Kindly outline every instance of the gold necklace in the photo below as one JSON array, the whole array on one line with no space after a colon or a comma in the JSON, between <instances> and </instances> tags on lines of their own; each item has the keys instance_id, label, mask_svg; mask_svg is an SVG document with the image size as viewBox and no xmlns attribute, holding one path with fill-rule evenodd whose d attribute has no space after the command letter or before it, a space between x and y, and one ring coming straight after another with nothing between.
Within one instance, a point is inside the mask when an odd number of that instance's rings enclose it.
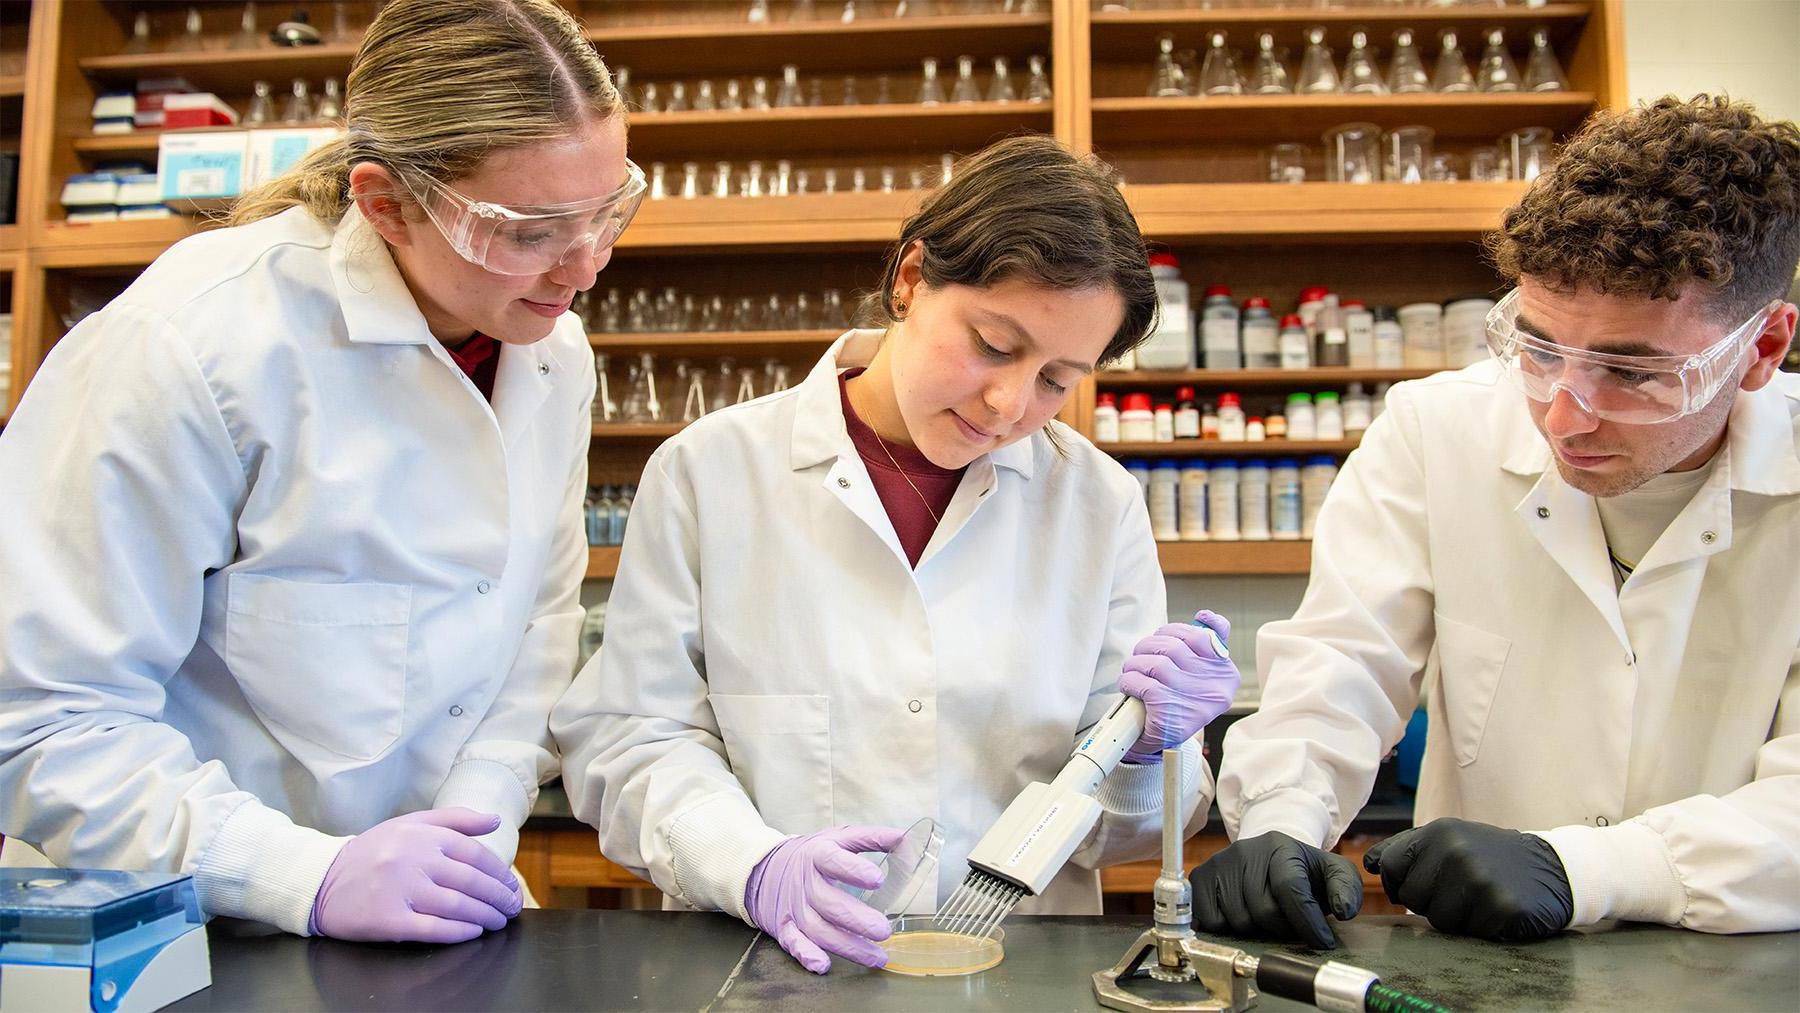
<instances>
[{"instance_id":1,"label":"gold necklace","mask_svg":"<svg viewBox=\"0 0 1800 1013\"><path fill-rule=\"evenodd\" d=\"M895 469L899 472L933 519L935 525L941 523L941 517L933 510L929 501L922 493L905 470L900 466L882 438L871 425L870 432L876 436L877 441Z\"/></svg>"}]
</instances>

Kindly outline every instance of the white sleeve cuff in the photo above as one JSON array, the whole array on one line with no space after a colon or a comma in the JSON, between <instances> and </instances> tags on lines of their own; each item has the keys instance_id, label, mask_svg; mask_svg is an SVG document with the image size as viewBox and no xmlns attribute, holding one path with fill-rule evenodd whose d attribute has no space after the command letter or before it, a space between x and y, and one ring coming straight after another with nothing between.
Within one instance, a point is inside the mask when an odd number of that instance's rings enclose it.
<instances>
[{"instance_id":1,"label":"white sleeve cuff","mask_svg":"<svg viewBox=\"0 0 1800 1013\"><path fill-rule=\"evenodd\" d=\"M758 863L789 836L766 825L747 799L721 794L700 803L674 819L667 832L667 843L678 899L701 910L719 910L750 922L744 901L749 876Z\"/></svg>"},{"instance_id":2,"label":"white sleeve cuff","mask_svg":"<svg viewBox=\"0 0 1800 1013\"><path fill-rule=\"evenodd\" d=\"M433 799L432 808L461 806L481 812L499 815L503 824L516 828L522 825L528 815L532 801L527 790L511 767L499 761L484 759L468 759L455 763Z\"/></svg>"},{"instance_id":3,"label":"white sleeve cuff","mask_svg":"<svg viewBox=\"0 0 1800 1013\"><path fill-rule=\"evenodd\" d=\"M307 935L314 900L328 869L349 837L337 837L294 824L286 815L253 799L238 806L220 827L213 841L202 853L193 874L200 906L207 914L238 917L270 924L296 935Z\"/></svg>"},{"instance_id":4,"label":"white sleeve cuff","mask_svg":"<svg viewBox=\"0 0 1800 1013\"><path fill-rule=\"evenodd\" d=\"M1298 788L1281 788L1263 795L1240 807L1235 814L1228 809L1223 813L1229 835L1233 841L1250 839L1273 831L1280 832L1298 841L1316 847L1327 848L1336 842L1331 839L1331 817L1324 804L1317 798Z\"/></svg>"},{"instance_id":5,"label":"white sleeve cuff","mask_svg":"<svg viewBox=\"0 0 1800 1013\"><path fill-rule=\"evenodd\" d=\"M1120 762L1102 782L1094 798L1106 812L1129 817L1141 816L1160 812L1163 800L1163 767L1161 763L1145 764L1131 764ZM1203 760L1197 740L1189 740L1180 747L1183 797L1193 797L1197 789L1210 788L1210 783L1203 786L1196 781Z\"/></svg>"},{"instance_id":6,"label":"white sleeve cuff","mask_svg":"<svg viewBox=\"0 0 1800 1013\"><path fill-rule=\"evenodd\" d=\"M1660 834L1641 822L1632 820L1606 828L1572 825L1532 833L1548 842L1561 860L1573 894L1573 914L1568 927L1578 927L1612 919L1679 925L1686 906L1686 894L1667 846Z\"/></svg>"}]
</instances>

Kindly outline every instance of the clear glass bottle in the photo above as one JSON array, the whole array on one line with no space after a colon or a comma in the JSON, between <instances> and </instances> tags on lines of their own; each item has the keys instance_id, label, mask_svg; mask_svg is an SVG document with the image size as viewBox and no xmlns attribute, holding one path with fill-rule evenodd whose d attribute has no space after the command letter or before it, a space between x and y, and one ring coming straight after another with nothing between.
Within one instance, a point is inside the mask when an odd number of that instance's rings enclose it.
<instances>
[{"instance_id":1,"label":"clear glass bottle","mask_svg":"<svg viewBox=\"0 0 1800 1013\"><path fill-rule=\"evenodd\" d=\"M627 111L639 111L637 97L631 85L631 72L629 66L619 66L611 69L615 86L620 96L622 104Z\"/></svg>"},{"instance_id":2,"label":"clear glass bottle","mask_svg":"<svg viewBox=\"0 0 1800 1013\"><path fill-rule=\"evenodd\" d=\"M347 45L355 40L349 26L348 4L342 0L336 0L332 6L333 15L332 28L326 39L329 43L337 45Z\"/></svg>"},{"instance_id":3,"label":"clear glass bottle","mask_svg":"<svg viewBox=\"0 0 1800 1013\"><path fill-rule=\"evenodd\" d=\"M755 373L750 367L742 367L737 370L735 376L735 403L744 403L755 399L758 395L755 385Z\"/></svg>"},{"instance_id":4,"label":"clear glass bottle","mask_svg":"<svg viewBox=\"0 0 1800 1013\"><path fill-rule=\"evenodd\" d=\"M747 22L753 24L767 24L770 19L770 5L769 0L750 0L749 6L746 15Z\"/></svg>"},{"instance_id":5,"label":"clear glass bottle","mask_svg":"<svg viewBox=\"0 0 1800 1013\"><path fill-rule=\"evenodd\" d=\"M1424 68L1422 58L1416 44L1413 29L1403 28L1396 31L1394 37L1395 49L1390 63L1387 84L1390 91L1395 94L1412 94L1429 92L1431 88L1430 79Z\"/></svg>"},{"instance_id":6,"label":"clear glass bottle","mask_svg":"<svg viewBox=\"0 0 1800 1013\"><path fill-rule=\"evenodd\" d=\"M639 111L648 114L660 113L663 108L662 97L658 84L654 82L647 82L639 89Z\"/></svg>"},{"instance_id":7,"label":"clear glass bottle","mask_svg":"<svg viewBox=\"0 0 1800 1013\"><path fill-rule=\"evenodd\" d=\"M1183 74L1174 59L1174 36L1166 33L1158 37L1158 51L1147 95L1151 97L1184 97L1187 93Z\"/></svg>"},{"instance_id":8,"label":"clear glass bottle","mask_svg":"<svg viewBox=\"0 0 1800 1013\"><path fill-rule=\"evenodd\" d=\"M229 44L230 50L247 50L259 48L263 45L263 40L257 29L257 22L254 2L247 2L241 15L240 28Z\"/></svg>"},{"instance_id":9,"label":"clear glass bottle","mask_svg":"<svg viewBox=\"0 0 1800 1013\"><path fill-rule=\"evenodd\" d=\"M747 108L754 111L765 111L771 108L767 78L760 76L752 78L751 94L747 102Z\"/></svg>"},{"instance_id":10,"label":"clear glass bottle","mask_svg":"<svg viewBox=\"0 0 1800 1013\"><path fill-rule=\"evenodd\" d=\"M150 49L151 30L149 13L140 9L135 16L131 38L121 52L126 55L138 55L148 53Z\"/></svg>"},{"instance_id":11,"label":"clear glass bottle","mask_svg":"<svg viewBox=\"0 0 1800 1013\"><path fill-rule=\"evenodd\" d=\"M168 48L173 52L199 52L205 50L203 22L198 8L190 5L186 17L184 34Z\"/></svg>"},{"instance_id":12,"label":"clear glass bottle","mask_svg":"<svg viewBox=\"0 0 1800 1013\"><path fill-rule=\"evenodd\" d=\"M981 94L974 77L974 57L966 55L958 57L958 76L951 93L951 101L956 104L968 104L980 101Z\"/></svg>"},{"instance_id":13,"label":"clear glass bottle","mask_svg":"<svg viewBox=\"0 0 1800 1013\"><path fill-rule=\"evenodd\" d=\"M845 0L839 19L840 23L847 24L853 23L857 18L857 7L856 0Z\"/></svg>"},{"instance_id":14,"label":"clear glass bottle","mask_svg":"<svg viewBox=\"0 0 1800 1013\"><path fill-rule=\"evenodd\" d=\"M740 187L740 196L756 198L764 196L763 175L762 163L756 159L747 163L746 174Z\"/></svg>"},{"instance_id":15,"label":"clear glass bottle","mask_svg":"<svg viewBox=\"0 0 1800 1013\"><path fill-rule=\"evenodd\" d=\"M893 97L891 77L883 73L877 77L876 86L876 96L873 103L879 105L892 104L896 101Z\"/></svg>"},{"instance_id":16,"label":"clear glass bottle","mask_svg":"<svg viewBox=\"0 0 1800 1013\"><path fill-rule=\"evenodd\" d=\"M1017 96L1010 79L1008 61L1005 56L994 56L993 61L993 75L987 95L987 102L1007 103L1015 100Z\"/></svg>"},{"instance_id":17,"label":"clear glass bottle","mask_svg":"<svg viewBox=\"0 0 1800 1013\"><path fill-rule=\"evenodd\" d=\"M782 67L782 83L773 102L775 108L794 108L802 105L804 101L799 84L797 65L789 63Z\"/></svg>"},{"instance_id":18,"label":"clear glass bottle","mask_svg":"<svg viewBox=\"0 0 1800 1013\"><path fill-rule=\"evenodd\" d=\"M718 103L720 111L741 111L744 107L739 82L734 78L727 80L724 94Z\"/></svg>"},{"instance_id":19,"label":"clear glass bottle","mask_svg":"<svg viewBox=\"0 0 1800 1013\"><path fill-rule=\"evenodd\" d=\"M274 121L275 115L270 84L266 81L256 81L253 85L253 95L248 109L243 118L244 126L254 126L267 124Z\"/></svg>"},{"instance_id":20,"label":"clear glass bottle","mask_svg":"<svg viewBox=\"0 0 1800 1013\"><path fill-rule=\"evenodd\" d=\"M597 388L593 404L593 421L603 423L611 423L618 419L619 407L612 397L610 389L610 356L606 353L602 352L595 355L595 363Z\"/></svg>"},{"instance_id":21,"label":"clear glass bottle","mask_svg":"<svg viewBox=\"0 0 1800 1013\"><path fill-rule=\"evenodd\" d=\"M1568 82L1550 41L1549 28L1539 27L1532 31L1532 48L1528 58L1523 84L1525 90L1536 92L1561 91L1569 89Z\"/></svg>"},{"instance_id":22,"label":"clear glass bottle","mask_svg":"<svg viewBox=\"0 0 1800 1013\"><path fill-rule=\"evenodd\" d=\"M1028 60L1030 74L1025 89L1024 97L1026 101L1035 103L1051 101L1053 96L1052 87L1045 71L1045 58L1040 55L1032 55Z\"/></svg>"},{"instance_id":23,"label":"clear glass bottle","mask_svg":"<svg viewBox=\"0 0 1800 1013\"><path fill-rule=\"evenodd\" d=\"M836 168L832 167L827 167L823 172L822 187L824 193L831 194L836 194L838 187L838 172Z\"/></svg>"},{"instance_id":24,"label":"clear glass bottle","mask_svg":"<svg viewBox=\"0 0 1800 1013\"><path fill-rule=\"evenodd\" d=\"M1463 93L1475 91L1475 84L1455 32L1451 30L1445 30L1440 35L1440 50L1433 76L1433 89L1439 93Z\"/></svg>"},{"instance_id":25,"label":"clear glass bottle","mask_svg":"<svg viewBox=\"0 0 1800 1013\"><path fill-rule=\"evenodd\" d=\"M1276 47L1274 33L1264 32L1258 36L1258 49L1250 83L1251 94L1264 95L1291 94L1293 90L1284 62L1286 52Z\"/></svg>"},{"instance_id":26,"label":"clear glass bottle","mask_svg":"<svg viewBox=\"0 0 1800 1013\"><path fill-rule=\"evenodd\" d=\"M669 196L666 178L667 174L665 162L652 162L648 190L648 200L660 200L665 199Z\"/></svg>"},{"instance_id":27,"label":"clear glass bottle","mask_svg":"<svg viewBox=\"0 0 1800 1013\"><path fill-rule=\"evenodd\" d=\"M773 183L769 190L771 196L788 196L792 193L793 169L791 161L784 159L777 162Z\"/></svg>"},{"instance_id":28,"label":"clear glass bottle","mask_svg":"<svg viewBox=\"0 0 1800 1013\"><path fill-rule=\"evenodd\" d=\"M837 103L842 106L853 106L860 105L861 101L856 78L852 75L844 75L842 89Z\"/></svg>"},{"instance_id":29,"label":"clear glass bottle","mask_svg":"<svg viewBox=\"0 0 1800 1013\"><path fill-rule=\"evenodd\" d=\"M291 93L284 105L282 116L282 122L293 124L311 122L315 117L315 111L311 99L307 82L301 78L295 78L292 83Z\"/></svg>"},{"instance_id":30,"label":"clear glass bottle","mask_svg":"<svg viewBox=\"0 0 1800 1013\"><path fill-rule=\"evenodd\" d=\"M1199 75L1199 94L1206 96L1237 95L1243 94L1243 80L1232 52L1228 47L1226 32L1214 31L1210 35L1208 48Z\"/></svg>"},{"instance_id":31,"label":"clear glass bottle","mask_svg":"<svg viewBox=\"0 0 1800 1013\"><path fill-rule=\"evenodd\" d=\"M825 105L822 80L816 77L809 80L807 89L806 106L811 107L821 107Z\"/></svg>"},{"instance_id":32,"label":"clear glass bottle","mask_svg":"<svg viewBox=\"0 0 1800 1013\"><path fill-rule=\"evenodd\" d=\"M944 92L938 76L938 61L934 58L925 58L922 62L922 78L917 103L921 105L938 105L944 101Z\"/></svg>"},{"instance_id":33,"label":"clear glass bottle","mask_svg":"<svg viewBox=\"0 0 1800 1013\"><path fill-rule=\"evenodd\" d=\"M687 96L685 83L679 81L669 84L669 98L663 109L664 112L673 113L686 112L691 109Z\"/></svg>"},{"instance_id":34,"label":"clear glass bottle","mask_svg":"<svg viewBox=\"0 0 1800 1013\"><path fill-rule=\"evenodd\" d=\"M820 326L828 329L844 326L847 322L848 317L844 310L841 292L836 289L826 289L822 292L818 314Z\"/></svg>"},{"instance_id":35,"label":"clear glass bottle","mask_svg":"<svg viewBox=\"0 0 1800 1013\"><path fill-rule=\"evenodd\" d=\"M690 161L683 163L683 176L679 194L680 198L686 200L697 199L701 192L700 167L698 163Z\"/></svg>"},{"instance_id":36,"label":"clear glass bottle","mask_svg":"<svg viewBox=\"0 0 1800 1013\"><path fill-rule=\"evenodd\" d=\"M1347 54L1341 83L1342 91L1347 94L1381 95L1388 93L1388 86L1380 74L1376 49L1369 43L1368 33L1360 28L1352 31L1351 48Z\"/></svg>"},{"instance_id":37,"label":"clear glass bottle","mask_svg":"<svg viewBox=\"0 0 1800 1013\"><path fill-rule=\"evenodd\" d=\"M708 79L702 79L697 83L695 96L692 105L694 111L704 112L717 111L718 105L712 81Z\"/></svg>"},{"instance_id":38,"label":"clear glass bottle","mask_svg":"<svg viewBox=\"0 0 1800 1013\"><path fill-rule=\"evenodd\" d=\"M731 405L736 391L734 380L735 368L735 360L728 357L719 360L712 372L708 395L708 412L717 411Z\"/></svg>"},{"instance_id":39,"label":"clear glass bottle","mask_svg":"<svg viewBox=\"0 0 1800 1013\"><path fill-rule=\"evenodd\" d=\"M1503 93L1520 91L1521 81L1517 68L1506 47L1504 29L1494 28L1487 32L1487 45L1482 55L1476 75L1477 87L1479 91L1491 93Z\"/></svg>"},{"instance_id":40,"label":"clear glass bottle","mask_svg":"<svg viewBox=\"0 0 1800 1013\"><path fill-rule=\"evenodd\" d=\"M896 182L897 178L895 169L890 166L883 166L880 170L880 192L884 194L891 194L897 191Z\"/></svg>"},{"instance_id":41,"label":"clear glass bottle","mask_svg":"<svg viewBox=\"0 0 1800 1013\"><path fill-rule=\"evenodd\" d=\"M711 197L722 198L730 197L733 192L733 179L732 164L727 161L720 161L715 163L713 176L709 190Z\"/></svg>"},{"instance_id":42,"label":"clear glass bottle","mask_svg":"<svg viewBox=\"0 0 1800 1013\"><path fill-rule=\"evenodd\" d=\"M324 83L323 92L316 113L318 119L329 121L343 120L344 114L340 84L336 78L327 78Z\"/></svg>"},{"instance_id":43,"label":"clear glass bottle","mask_svg":"<svg viewBox=\"0 0 1800 1013\"><path fill-rule=\"evenodd\" d=\"M1296 88L1298 94L1321 94L1336 93L1340 91L1340 79L1335 67L1334 57L1330 48L1325 42L1326 29L1316 26L1306 30L1308 46L1304 54Z\"/></svg>"}]
</instances>

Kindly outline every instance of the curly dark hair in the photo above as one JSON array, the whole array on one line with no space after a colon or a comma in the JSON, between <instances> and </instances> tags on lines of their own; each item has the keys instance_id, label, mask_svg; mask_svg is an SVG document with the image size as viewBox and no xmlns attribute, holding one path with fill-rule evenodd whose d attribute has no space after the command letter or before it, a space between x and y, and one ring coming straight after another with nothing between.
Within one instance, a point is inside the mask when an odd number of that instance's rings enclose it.
<instances>
[{"instance_id":1,"label":"curly dark hair","mask_svg":"<svg viewBox=\"0 0 1800 1013\"><path fill-rule=\"evenodd\" d=\"M1506 212L1501 230L1487 237L1488 250L1501 275L1514 282L1523 274L1562 291L1584 286L1608 294L1674 299L1692 282L1711 294L1712 311L1722 318L1739 319L1786 292L1800 260L1800 130L1790 121L1763 121L1749 104L1700 94L1688 102L1669 96L1622 113L1599 113L1568 141L1555 168L1538 178L1521 201Z\"/></svg>"}]
</instances>

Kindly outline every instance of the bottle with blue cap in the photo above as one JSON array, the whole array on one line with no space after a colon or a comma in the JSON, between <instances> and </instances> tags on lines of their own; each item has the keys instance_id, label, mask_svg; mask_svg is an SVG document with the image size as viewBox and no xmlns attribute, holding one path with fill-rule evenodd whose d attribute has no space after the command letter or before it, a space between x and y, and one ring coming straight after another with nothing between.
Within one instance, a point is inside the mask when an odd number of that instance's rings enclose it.
<instances>
[{"instance_id":1,"label":"bottle with blue cap","mask_svg":"<svg viewBox=\"0 0 1800 1013\"><path fill-rule=\"evenodd\" d=\"M1242 540L1267 541L1271 539L1270 524L1270 473L1267 461L1263 459L1251 459L1244 462L1239 472L1239 529Z\"/></svg>"},{"instance_id":2,"label":"bottle with blue cap","mask_svg":"<svg viewBox=\"0 0 1800 1013\"><path fill-rule=\"evenodd\" d=\"M1212 540L1227 541L1239 541L1239 470L1237 464L1231 461L1221 461L1210 467L1208 480L1209 532Z\"/></svg>"},{"instance_id":3,"label":"bottle with blue cap","mask_svg":"<svg viewBox=\"0 0 1800 1013\"><path fill-rule=\"evenodd\" d=\"M1338 469L1335 459L1324 454L1308 458L1306 466L1302 470L1302 537L1308 539L1314 537L1317 518L1331 484L1335 481Z\"/></svg>"},{"instance_id":4,"label":"bottle with blue cap","mask_svg":"<svg viewBox=\"0 0 1800 1013\"><path fill-rule=\"evenodd\" d=\"M1300 539L1302 530L1302 513L1301 479L1299 463L1294 459L1280 459L1275 462L1271 470L1271 528L1273 540L1290 541Z\"/></svg>"},{"instance_id":5,"label":"bottle with blue cap","mask_svg":"<svg viewBox=\"0 0 1800 1013\"><path fill-rule=\"evenodd\" d=\"M1151 470L1147 493L1153 537L1158 541L1178 541L1180 537L1178 505L1179 470L1176 461L1164 459L1155 463Z\"/></svg>"},{"instance_id":6,"label":"bottle with blue cap","mask_svg":"<svg viewBox=\"0 0 1800 1013\"><path fill-rule=\"evenodd\" d=\"M1190 458L1181 466L1178 491L1178 508L1181 541L1207 541L1210 537L1207 525L1208 469L1204 461L1197 458Z\"/></svg>"}]
</instances>

